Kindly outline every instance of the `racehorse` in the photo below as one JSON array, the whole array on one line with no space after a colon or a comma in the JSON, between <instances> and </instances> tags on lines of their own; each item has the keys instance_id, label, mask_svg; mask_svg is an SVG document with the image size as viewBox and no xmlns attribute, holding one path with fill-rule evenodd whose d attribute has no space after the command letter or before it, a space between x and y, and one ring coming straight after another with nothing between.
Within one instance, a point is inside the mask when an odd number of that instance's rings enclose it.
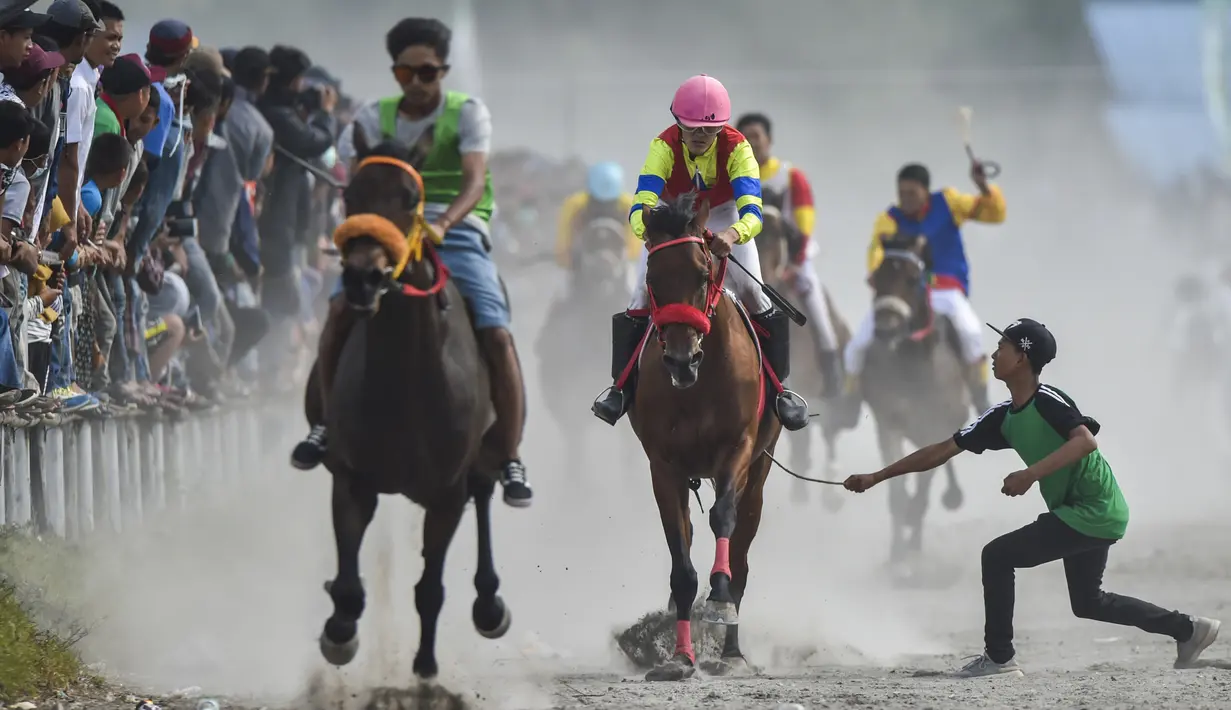
<instances>
[{"instance_id":1,"label":"racehorse","mask_svg":"<svg viewBox=\"0 0 1231 710\"><path fill-rule=\"evenodd\" d=\"M692 534L688 497L690 481L713 480L716 498L709 515L717 546L702 622L727 625L722 660L712 666L715 673L731 672L743 660L738 641L738 613L747 583L749 548L760 524L764 487L781 426L767 403L759 347L742 307L722 287L727 263L712 256L703 229L709 213L708 202L695 209L696 193L687 193L647 211L645 217L648 263L646 279L653 326L644 340L630 420L650 463L653 488L671 557L671 604L678 620L674 657L648 672L646 680L679 680L694 675L696 663L691 638L691 612L698 588L698 578L690 557Z\"/></svg>"},{"instance_id":2,"label":"racehorse","mask_svg":"<svg viewBox=\"0 0 1231 710\"><path fill-rule=\"evenodd\" d=\"M876 425L879 449L886 465L903 457L906 439L918 447L949 437L965 424L970 407L956 332L946 317L937 318L931 307L928 288L927 243L925 237L901 236L886 241L883 261L873 274L875 338L867 353L861 394L871 409ZM889 563L896 568L905 565L908 576L916 571L912 565L922 550L922 530L935 470L918 475L915 494L909 496L904 478L891 479L889 492L892 532ZM942 503L950 510L959 508L962 502L962 494L951 462L945 466L948 484Z\"/></svg>"},{"instance_id":3,"label":"racehorse","mask_svg":"<svg viewBox=\"0 0 1231 710\"><path fill-rule=\"evenodd\" d=\"M390 142L369 151L360 131L355 131L359 166L344 194L347 217L335 236L343 257L343 298L353 324L341 350L324 406L318 361L308 387L305 406L310 424L325 421L331 435L325 464L333 476L332 515L338 554L338 575L325 587L335 606L319 640L321 653L334 666L349 663L358 651L357 624L365 608L365 593L359 572L359 553L365 532L375 515L379 494L401 494L424 508L423 539L424 570L415 590L415 605L421 619L420 644L412 666L416 676L434 678L438 670L435 649L438 616L445 600L442 579L446 553L470 498L475 502L479 549L472 620L480 635L494 640L506 634L512 618L500 595L492 552L490 510L495 482L483 436L495 418L489 398L488 374L464 302L431 243L424 238L423 186L409 153Z\"/></svg>"},{"instance_id":4,"label":"racehorse","mask_svg":"<svg viewBox=\"0 0 1231 710\"><path fill-rule=\"evenodd\" d=\"M819 357L820 346L813 337L793 337L791 341L792 376L798 390L809 395L817 394L819 428L826 447L825 470L826 477L835 477L839 469L836 441L843 428L838 420L838 410L829 404L829 400L820 397L824 390ZM783 293L790 293L790 286L783 280L783 272L791 254L802 241L802 234L781 214L785 195L769 190L763 190L763 229L757 239L761 272L770 284ZM812 438L808 427L787 437L791 451L791 469L803 473L812 469ZM826 289L823 296L838 339L839 353L844 350L851 337L850 329L835 307ZM838 510L846 500L841 492L828 486L822 486L821 495L823 505L830 510ZM806 502L808 495L808 482L794 478L791 497L798 502Z\"/></svg>"},{"instance_id":5,"label":"racehorse","mask_svg":"<svg viewBox=\"0 0 1231 710\"><path fill-rule=\"evenodd\" d=\"M576 414L579 400L576 394L585 383L606 377L607 345L610 330L605 316L625 306L629 298L629 281L632 277L626 254L627 223L610 217L602 216L589 220L575 236L572 263L567 290L553 300L535 345L535 350L539 365L542 391L547 408L560 430L566 465L571 472L584 471L587 452L592 452L590 437L596 423L592 418L578 418ZM626 456L630 451L626 445L618 448Z\"/></svg>"}]
</instances>

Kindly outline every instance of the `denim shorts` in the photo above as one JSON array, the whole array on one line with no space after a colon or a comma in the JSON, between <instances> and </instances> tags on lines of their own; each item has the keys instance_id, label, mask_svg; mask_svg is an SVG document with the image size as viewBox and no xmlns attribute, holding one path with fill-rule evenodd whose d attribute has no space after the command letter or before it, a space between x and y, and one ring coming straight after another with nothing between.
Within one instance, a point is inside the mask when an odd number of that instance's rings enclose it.
<instances>
[{"instance_id":1,"label":"denim shorts","mask_svg":"<svg viewBox=\"0 0 1231 710\"><path fill-rule=\"evenodd\" d=\"M438 249L441 259L450 272L450 277L472 309L475 329L509 328L511 320L510 308L494 262L484 246L483 234L467 224L459 224L448 231L444 242ZM342 283L339 277L332 294L332 298L342 293Z\"/></svg>"}]
</instances>

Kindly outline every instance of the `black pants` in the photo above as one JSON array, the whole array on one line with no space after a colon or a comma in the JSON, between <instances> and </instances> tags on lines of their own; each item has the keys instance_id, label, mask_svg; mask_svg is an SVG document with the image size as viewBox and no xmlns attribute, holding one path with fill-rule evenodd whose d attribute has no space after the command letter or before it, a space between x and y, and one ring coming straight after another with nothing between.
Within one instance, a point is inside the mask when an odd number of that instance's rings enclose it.
<instances>
[{"instance_id":1,"label":"black pants","mask_svg":"<svg viewBox=\"0 0 1231 710\"><path fill-rule=\"evenodd\" d=\"M49 394L46 388L51 356L51 342L34 342L28 344L27 368L35 377L38 382L41 394Z\"/></svg>"},{"instance_id":2,"label":"black pants","mask_svg":"<svg viewBox=\"0 0 1231 710\"><path fill-rule=\"evenodd\" d=\"M1168 611L1147 602L1102 591L1102 578L1112 540L1089 537L1071 528L1052 513L1045 513L1031 524L997 538L986 545L982 553L982 574L985 604L985 651L993 662L1005 663L1014 657L1013 636L1014 584L1015 568L1030 568L1063 558L1072 611L1077 617L1136 627L1148 632L1170 636L1179 641L1189 640L1193 632L1191 618L1176 611Z\"/></svg>"}]
</instances>

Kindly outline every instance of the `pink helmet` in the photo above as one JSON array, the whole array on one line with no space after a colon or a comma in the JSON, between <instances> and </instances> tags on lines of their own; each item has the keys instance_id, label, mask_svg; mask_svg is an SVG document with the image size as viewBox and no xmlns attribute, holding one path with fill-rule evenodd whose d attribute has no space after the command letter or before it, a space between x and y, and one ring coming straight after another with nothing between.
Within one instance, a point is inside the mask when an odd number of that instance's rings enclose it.
<instances>
[{"instance_id":1,"label":"pink helmet","mask_svg":"<svg viewBox=\"0 0 1231 710\"><path fill-rule=\"evenodd\" d=\"M707 75L701 74L689 78L676 91L671 106L672 113L681 124L693 128L700 127L721 126L729 122L731 115L731 102L727 91L720 81Z\"/></svg>"}]
</instances>

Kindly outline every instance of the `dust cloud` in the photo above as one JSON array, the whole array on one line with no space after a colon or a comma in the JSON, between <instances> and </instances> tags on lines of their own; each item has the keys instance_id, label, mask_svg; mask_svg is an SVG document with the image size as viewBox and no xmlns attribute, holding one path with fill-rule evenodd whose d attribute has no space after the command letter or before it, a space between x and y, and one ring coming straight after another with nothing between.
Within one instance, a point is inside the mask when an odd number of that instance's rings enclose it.
<instances>
[{"instance_id":1,"label":"dust cloud","mask_svg":"<svg viewBox=\"0 0 1231 710\"><path fill-rule=\"evenodd\" d=\"M793 0L773 3L521 0L474 1L476 56L453 58L492 108L499 147L531 146L547 155L617 160L634 175L650 138L670 123L667 108L674 85L693 72L712 73L727 83L738 113L757 110L773 117L777 153L809 173L818 200L821 277L852 326L868 308L863 261L873 217L894 199L894 172L907 161L927 163L936 183L970 190L957 122L958 105L973 106L975 150L1003 164L1009 220L1003 226L966 228L976 312L997 325L1025 315L1046 322L1059 340L1059 355L1044 378L1067 392L1105 427L1099 438L1133 509L1134 524L1120 549L1144 545L1152 525L1205 519L1220 511L1229 489L1221 465L1167 388L1172 374L1162 338L1172 277L1186 266L1170 217L1155 205L1105 139L1102 110L1107 96L1075 2L1024 3ZM610 634L667 601L669 563L641 452L619 465L612 432L588 415L589 402L607 382L605 357L585 382L542 382L531 348L560 279L546 266L508 275L531 407L524 454L537 492L532 510L495 509L497 565L515 624L504 641L484 642L469 626L475 546L472 517L466 517L450 554L439 650L443 680L499 707L549 707L553 702L541 682L561 672L625 670ZM286 435L267 442L268 457L252 462L244 483L134 537L100 546L82 583L103 618L85 649L113 669L164 689L195 685L220 693L294 697L323 666L314 642L330 608L321 584L335 573L325 472L295 473L284 462L301 416L288 405ZM889 664L911 655L961 652L876 575L887 553L888 521L884 491L851 498L837 515L822 510L816 490L805 506L790 501L790 478L772 475L740 628L750 660L770 664L788 649L816 649L812 662ZM397 2L305 0L283 4L140 0L124 5L130 19L126 51L140 49L142 29L159 17L180 15L210 44L294 42L345 79L347 91L366 98L389 92L382 33L409 9ZM369 597L356 664L326 676L349 687L407 683L418 633L412 590L420 569L418 515L404 499L384 499L362 558ZM927 554L953 566L958 589L933 603L964 606L971 627L979 623L977 554L989 531L1023 524L1043 510L1036 494L1009 500L999 494L1001 476L1020 467L1011 452L957 459L967 505L953 514L932 506ZM562 456L563 433L542 406L545 386L567 387L576 400L575 424L598 442L583 467L569 466ZM881 465L869 421L840 441L843 472L864 472ZM694 508L698 568L714 552L706 518ZM419 2L415 11L452 20L463 3ZM543 224L543 240L553 239L554 224Z\"/></svg>"}]
</instances>

